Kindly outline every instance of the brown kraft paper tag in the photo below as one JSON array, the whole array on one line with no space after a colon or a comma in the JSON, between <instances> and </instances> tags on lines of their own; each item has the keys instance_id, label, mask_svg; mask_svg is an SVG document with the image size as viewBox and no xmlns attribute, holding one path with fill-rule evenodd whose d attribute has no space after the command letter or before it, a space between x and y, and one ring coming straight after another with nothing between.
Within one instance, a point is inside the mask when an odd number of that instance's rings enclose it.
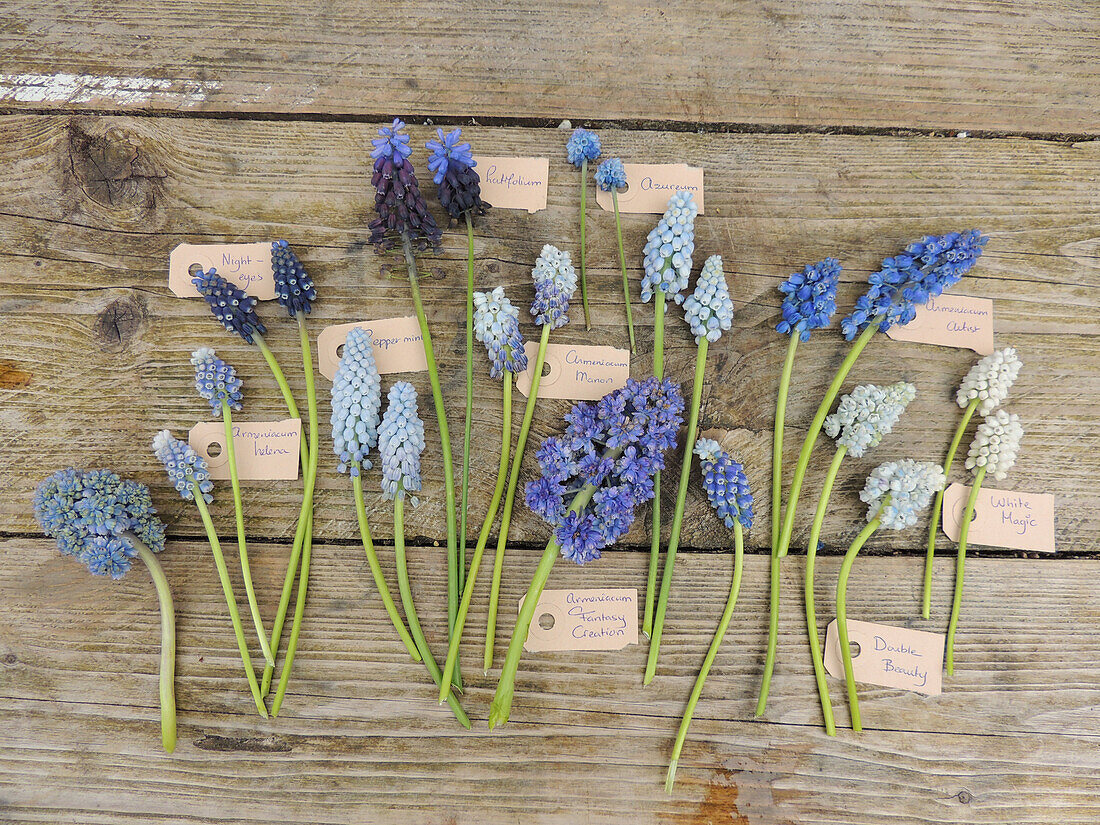
<instances>
[{"instance_id":1,"label":"brown kraft paper tag","mask_svg":"<svg viewBox=\"0 0 1100 825\"><path fill-rule=\"evenodd\" d=\"M897 688L928 695L939 695L942 691L942 677L945 635L861 621L848 620L848 640L859 645L858 654L853 650L853 675L857 681L889 688ZM828 625L824 653L824 663L829 673L837 679L845 679L836 619Z\"/></svg>"},{"instance_id":2,"label":"brown kraft paper tag","mask_svg":"<svg viewBox=\"0 0 1100 825\"><path fill-rule=\"evenodd\" d=\"M973 350L981 355L989 355L994 351L993 334L993 300L957 295L944 294L936 298L930 299L926 305L916 308L915 319L905 326L894 325L885 333L893 340L946 346Z\"/></svg>"},{"instance_id":3,"label":"brown kraft paper tag","mask_svg":"<svg viewBox=\"0 0 1100 825\"><path fill-rule=\"evenodd\" d=\"M700 215L704 213L703 169L682 164L641 164L623 163L628 187L618 192L618 204L620 213L638 213L661 214L665 212L670 198L678 191L688 191L692 193ZM606 211L614 211L612 192L597 188L596 198L599 205Z\"/></svg>"},{"instance_id":4,"label":"brown kraft paper tag","mask_svg":"<svg viewBox=\"0 0 1100 825\"><path fill-rule=\"evenodd\" d=\"M398 318L381 319L330 326L322 330L318 337L318 359L320 373L330 380L334 379L342 353L340 351L350 329L357 327L363 328L370 334L374 359L380 374L387 374L424 371L428 369L422 334L416 316L407 316Z\"/></svg>"},{"instance_id":5,"label":"brown kraft paper tag","mask_svg":"<svg viewBox=\"0 0 1100 825\"><path fill-rule=\"evenodd\" d=\"M191 266L196 263L205 271L214 268L218 274L241 288L249 295L261 300L275 299L275 288L271 264L271 242L255 243L225 244L180 244L171 251L169 266L169 288L177 297L192 298L200 296L192 283Z\"/></svg>"},{"instance_id":6,"label":"brown kraft paper tag","mask_svg":"<svg viewBox=\"0 0 1100 825\"><path fill-rule=\"evenodd\" d=\"M482 198L495 208L520 209L532 213L545 209L547 205L549 158L532 157L528 158L512 157L475 156L476 170L479 174Z\"/></svg>"},{"instance_id":7,"label":"brown kraft paper tag","mask_svg":"<svg viewBox=\"0 0 1100 825\"><path fill-rule=\"evenodd\" d=\"M611 589L544 590L539 599L524 648L530 652L578 650L619 650L638 641L638 596L636 588ZM524 598L518 604L522 608Z\"/></svg>"},{"instance_id":8,"label":"brown kraft paper tag","mask_svg":"<svg viewBox=\"0 0 1100 825\"><path fill-rule=\"evenodd\" d=\"M549 369L540 380L538 394L540 398L565 399L577 401L598 400L608 393L624 386L629 377L630 367L630 354L628 350L610 347L549 343L545 355L545 364ZM529 342L524 345L529 364L527 369L516 375L516 387L525 397L529 396L538 348L538 342Z\"/></svg>"},{"instance_id":9,"label":"brown kraft paper tag","mask_svg":"<svg viewBox=\"0 0 1100 825\"><path fill-rule=\"evenodd\" d=\"M233 422L233 442L238 475L241 480L293 480L298 478L300 456L301 418L293 418L270 422ZM195 451L206 459L212 480L230 480L230 472L225 440L224 423L220 420L196 423L189 432L188 442ZM211 456L210 451L214 444L217 455Z\"/></svg>"},{"instance_id":10,"label":"brown kraft paper tag","mask_svg":"<svg viewBox=\"0 0 1100 825\"><path fill-rule=\"evenodd\" d=\"M983 487L979 491L968 536L968 543L1047 553L1055 553L1055 504L1053 495L1012 492ZM954 541L958 541L965 505L970 493L970 486L953 483L944 492L942 510L942 523L945 534Z\"/></svg>"}]
</instances>

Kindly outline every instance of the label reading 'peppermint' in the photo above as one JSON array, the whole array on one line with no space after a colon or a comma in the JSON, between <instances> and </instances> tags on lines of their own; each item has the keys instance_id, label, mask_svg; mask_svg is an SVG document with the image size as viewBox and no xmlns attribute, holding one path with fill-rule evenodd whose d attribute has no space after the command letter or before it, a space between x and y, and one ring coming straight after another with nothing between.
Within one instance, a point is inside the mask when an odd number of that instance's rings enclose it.
<instances>
[{"instance_id":1,"label":"label reading 'peppermint'","mask_svg":"<svg viewBox=\"0 0 1100 825\"><path fill-rule=\"evenodd\" d=\"M181 243L171 251L169 265L169 288L177 297L192 298L200 296L191 281L191 267L196 264L206 271L212 268L229 282L237 285L249 295L261 300L275 299L275 288L271 266L271 242L254 243L222 244L193 244Z\"/></svg>"},{"instance_id":2,"label":"label reading 'peppermint'","mask_svg":"<svg viewBox=\"0 0 1100 825\"><path fill-rule=\"evenodd\" d=\"M397 318L380 319L331 326L323 329L318 338L318 360L321 374L330 380L334 379L342 354L341 350L350 329L358 327L367 331L371 338L373 354L379 374L426 371L427 363L422 334L416 316L406 316Z\"/></svg>"},{"instance_id":3,"label":"label reading 'peppermint'","mask_svg":"<svg viewBox=\"0 0 1100 825\"><path fill-rule=\"evenodd\" d=\"M528 652L578 650L618 650L638 642L638 596L636 588L618 589L544 590L539 599L524 647ZM521 609L524 601L521 597L519 604Z\"/></svg>"}]
</instances>

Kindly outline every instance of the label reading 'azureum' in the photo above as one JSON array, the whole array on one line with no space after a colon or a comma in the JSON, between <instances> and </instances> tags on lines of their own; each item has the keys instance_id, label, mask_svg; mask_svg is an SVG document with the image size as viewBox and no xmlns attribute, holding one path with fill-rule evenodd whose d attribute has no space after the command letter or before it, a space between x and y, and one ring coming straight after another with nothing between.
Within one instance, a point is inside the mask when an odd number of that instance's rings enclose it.
<instances>
[{"instance_id":1,"label":"label reading 'azureum'","mask_svg":"<svg viewBox=\"0 0 1100 825\"><path fill-rule=\"evenodd\" d=\"M704 200L703 169L682 163L674 164L645 164L623 163L628 188L618 192L618 206L621 213L640 213L661 214L666 210L670 197L678 191L688 191L692 193L700 214L704 214ZM597 188L596 197L598 203L605 211L612 211L614 207L612 193Z\"/></svg>"}]
</instances>

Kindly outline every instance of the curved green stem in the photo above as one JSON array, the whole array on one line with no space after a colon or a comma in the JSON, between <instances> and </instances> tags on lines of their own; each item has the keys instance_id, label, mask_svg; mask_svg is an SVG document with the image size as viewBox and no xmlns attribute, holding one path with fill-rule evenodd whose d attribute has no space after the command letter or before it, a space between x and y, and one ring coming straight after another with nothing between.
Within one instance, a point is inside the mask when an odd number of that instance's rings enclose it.
<instances>
[{"instance_id":1,"label":"curved green stem","mask_svg":"<svg viewBox=\"0 0 1100 825\"><path fill-rule=\"evenodd\" d=\"M695 709L700 698L704 683L723 640L734 611L739 592L743 568L744 546L741 522L735 521L734 526L735 548L735 559L734 574L728 599L718 626L695 682L679 727L666 777L665 789L668 794L672 794L678 762Z\"/></svg>"},{"instance_id":2,"label":"curved green stem","mask_svg":"<svg viewBox=\"0 0 1100 825\"><path fill-rule=\"evenodd\" d=\"M464 587L454 632L450 639L440 689L440 702L446 701L451 689L451 677L457 664L461 637L471 603L479 567L502 496L507 478L511 436L511 397L513 378L512 373L506 370L503 375L503 388L502 443L496 483L471 561Z\"/></svg>"},{"instance_id":3,"label":"curved green stem","mask_svg":"<svg viewBox=\"0 0 1100 825\"><path fill-rule=\"evenodd\" d=\"M351 477L357 516L363 547L377 588L386 610L399 637L415 662L423 661L421 655L394 603L379 563L371 535L364 501L361 476L358 462L353 462L355 472Z\"/></svg>"},{"instance_id":4,"label":"curved green stem","mask_svg":"<svg viewBox=\"0 0 1100 825\"><path fill-rule=\"evenodd\" d=\"M982 466L977 470L963 514L959 535L954 594L946 642L946 670L949 675L953 675L954 665L954 642L962 600L964 580L966 550L970 525L973 519L977 498L986 474L986 467Z\"/></svg>"},{"instance_id":5,"label":"curved green stem","mask_svg":"<svg viewBox=\"0 0 1100 825\"><path fill-rule=\"evenodd\" d=\"M167 753L173 753L177 742L177 731L174 683L176 634L173 600L166 576L155 554L132 533L128 533L127 538L149 570L158 596L161 619L161 652L159 682L159 696L161 716L162 745Z\"/></svg>"},{"instance_id":6,"label":"curved green stem","mask_svg":"<svg viewBox=\"0 0 1100 825\"><path fill-rule=\"evenodd\" d=\"M837 448L823 483L808 544L804 578L804 595L808 634L814 671L822 709L827 735L834 736L836 732L835 723L823 662L822 646L816 619L814 577L814 568L819 539L832 490L841 464L847 452L847 447L842 445Z\"/></svg>"},{"instance_id":7,"label":"curved green stem","mask_svg":"<svg viewBox=\"0 0 1100 825\"><path fill-rule=\"evenodd\" d=\"M245 638L231 582L226 564L214 526L205 502L204 495L197 482L192 481L191 489L206 531L235 633L246 676L258 711L262 717L267 718L268 714L261 695Z\"/></svg>"},{"instance_id":8,"label":"curved green stem","mask_svg":"<svg viewBox=\"0 0 1100 825\"><path fill-rule=\"evenodd\" d=\"M782 448L784 435L785 413L795 354L799 340L799 333L792 331L789 342L779 384L774 421L772 460L771 532L771 546L775 551L778 546L780 531L782 496Z\"/></svg>"},{"instance_id":9,"label":"curved green stem","mask_svg":"<svg viewBox=\"0 0 1100 825\"><path fill-rule=\"evenodd\" d=\"M268 643L267 634L263 627L250 570L247 551L242 499L237 462L236 462L231 409L227 402L222 400L222 410L227 456L233 497L237 532L237 539L241 569L252 619L264 657L268 665L274 665L275 661Z\"/></svg>"},{"instance_id":10,"label":"curved green stem","mask_svg":"<svg viewBox=\"0 0 1100 825\"><path fill-rule=\"evenodd\" d=\"M416 262L408 234L402 234L402 247L407 266L411 292L418 321L421 331L440 437L442 455L447 524L446 522L448 572L447 579L448 625L449 636L453 634L458 609L459 593L459 568L460 564L456 530L456 502L454 484L453 460L444 403L432 341L419 289L419 279ZM454 686L461 689L460 671L455 669Z\"/></svg>"},{"instance_id":11,"label":"curved green stem","mask_svg":"<svg viewBox=\"0 0 1100 825\"><path fill-rule=\"evenodd\" d=\"M617 189L611 188L613 203L620 262L623 283L624 299L631 353L635 353L636 349L634 327L633 323L629 282L627 273L617 193Z\"/></svg>"},{"instance_id":12,"label":"curved green stem","mask_svg":"<svg viewBox=\"0 0 1100 825\"><path fill-rule=\"evenodd\" d=\"M925 563L922 608L922 617L926 619L930 618L932 580L936 538L941 516L944 491L940 490L936 494L932 508ZM947 454L944 465L945 477L949 476L953 461L965 431L980 402L975 398L969 403L957 428Z\"/></svg>"},{"instance_id":13,"label":"curved green stem","mask_svg":"<svg viewBox=\"0 0 1100 825\"><path fill-rule=\"evenodd\" d=\"M501 576L516 491L527 439L532 423L551 325L544 325L532 373L532 381L512 461L507 490L504 501L495 555L488 614L483 665L486 673L492 668Z\"/></svg>"},{"instance_id":14,"label":"curved green stem","mask_svg":"<svg viewBox=\"0 0 1100 825\"><path fill-rule=\"evenodd\" d=\"M654 677L663 629L663 625L671 590L672 580L690 477L690 471L697 429L708 347L708 340L704 337L698 346L691 403L678 490L670 536L664 564L660 591L655 613L654 622L643 683L648 685Z\"/></svg>"},{"instance_id":15,"label":"curved green stem","mask_svg":"<svg viewBox=\"0 0 1100 825\"><path fill-rule=\"evenodd\" d=\"M464 214L466 224L467 236L466 334L466 402L464 427L461 503L459 516L458 551L459 558L458 579L459 592L464 588L466 565L466 550L469 494L470 457L473 411L473 351L474 329L474 242L471 213L467 210Z\"/></svg>"},{"instance_id":16,"label":"curved green stem","mask_svg":"<svg viewBox=\"0 0 1100 825\"><path fill-rule=\"evenodd\" d=\"M583 158L580 170L580 208L581 214L580 231L581 262L579 279L585 325L586 331L591 329L590 315L586 279L586 204L587 182L587 158Z\"/></svg>"},{"instance_id":17,"label":"curved green stem","mask_svg":"<svg viewBox=\"0 0 1100 825\"><path fill-rule=\"evenodd\" d=\"M395 554L400 595L411 633L421 654L423 663L437 685L442 684L442 675L424 637L413 600L408 573L404 535L404 490L400 486L394 501L394 532ZM455 716L466 729L471 729L471 722L453 693L448 693L447 700Z\"/></svg>"},{"instance_id":18,"label":"curved green stem","mask_svg":"<svg viewBox=\"0 0 1100 825\"><path fill-rule=\"evenodd\" d=\"M848 631L846 609L846 591L851 568L860 549L881 524L880 518L876 517L864 527L849 547L841 566L836 589L837 626L839 639L839 645L844 667L852 727L854 731L861 731L862 727L852 661Z\"/></svg>"},{"instance_id":19,"label":"curved green stem","mask_svg":"<svg viewBox=\"0 0 1100 825\"><path fill-rule=\"evenodd\" d=\"M657 585L657 576L660 556L661 538L661 513L660 509L661 487L661 473L657 471L654 475L654 495L652 503L651 544L643 619L643 633L648 638L652 637L653 616ZM664 379L664 329L666 298L664 291L656 290L654 294L655 315L654 338L654 375L659 381Z\"/></svg>"}]
</instances>

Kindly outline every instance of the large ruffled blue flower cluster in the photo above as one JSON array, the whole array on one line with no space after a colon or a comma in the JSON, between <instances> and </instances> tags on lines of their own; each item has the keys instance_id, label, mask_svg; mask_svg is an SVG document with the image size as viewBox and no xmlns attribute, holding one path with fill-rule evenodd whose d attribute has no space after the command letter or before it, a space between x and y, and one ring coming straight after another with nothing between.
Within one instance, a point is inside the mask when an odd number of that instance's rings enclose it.
<instances>
[{"instance_id":1,"label":"large ruffled blue flower cluster","mask_svg":"<svg viewBox=\"0 0 1100 825\"><path fill-rule=\"evenodd\" d=\"M312 301L316 300L317 294L314 283L297 256L285 240L279 240L272 243L271 250L271 264L276 295L279 304L287 309L289 316L294 317L298 311L310 314Z\"/></svg>"},{"instance_id":2,"label":"large ruffled blue flower cluster","mask_svg":"<svg viewBox=\"0 0 1100 825\"><path fill-rule=\"evenodd\" d=\"M842 320L841 327L846 338L851 341L871 323L878 323L880 331L885 331L894 325L906 325L915 317L916 309L958 282L974 265L988 239L976 229L963 232L951 232L941 236L928 236L907 246L904 254L885 259L881 269L869 277L869 290L858 299L852 313Z\"/></svg>"},{"instance_id":3,"label":"large ruffled blue flower cluster","mask_svg":"<svg viewBox=\"0 0 1100 825\"><path fill-rule=\"evenodd\" d=\"M785 296L781 307L782 319L777 325L777 331L784 334L798 334L801 341L807 341L812 330L827 327L836 309L836 291L842 268L837 258L827 258L819 262L806 265L802 272L793 273L777 288Z\"/></svg>"},{"instance_id":4,"label":"large ruffled blue flower cluster","mask_svg":"<svg viewBox=\"0 0 1100 825\"><path fill-rule=\"evenodd\" d=\"M239 336L249 344L254 344L254 334L266 334L266 328L259 318L255 310L257 299L246 294L242 289L218 275L215 268L211 268L205 271L200 270L196 276L192 278L192 283L207 302L214 315L223 325L226 330Z\"/></svg>"},{"instance_id":5,"label":"large ruffled blue flower cluster","mask_svg":"<svg viewBox=\"0 0 1100 825\"><path fill-rule=\"evenodd\" d=\"M569 303L577 287L577 275L569 254L548 243L543 248L532 271L536 294L530 310L538 325L549 325L553 331L568 323L568 315Z\"/></svg>"},{"instance_id":6,"label":"large ruffled blue flower cluster","mask_svg":"<svg viewBox=\"0 0 1100 825\"><path fill-rule=\"evenodd\" d=\"M585 160L591 161L599 157L602 149L599 136L593 131L582 128L577 128L573 132L567 142L566 148L568 161L575 166L579 168Z\"/></svg>"},{"instance_id":7,"label":"large ruffled blue flower cluster","mask_svg":"<svg viewBox=\"0 0 1100 825\"><path fill-rule=\"evenodd\" d=\"M497 287L490 293L474 292L475 313L474 318L474 333L486 348L491 364L491 377L499 378L505 370L514 373L522 372L527 368L528 362L518 320L520 311L507 298L502 287Z\"/></svg>"},{"instance_id":8,"label":"large ruffled blue flower cluster","mask_svg":"<svg viewBox=\"0 0 1100 825\"><path fill-rule=\"evenodd\" d=\"M753 500L746 475L741 464L733 459L715 440L708 438L699 438L693 451L700 459L705 491L712 506L727 526L732 528L737 521L746 529L751 528L753 517Z\"/></svg>"},{"instance_id":9,"label":"large ruffled blue flower cluster","mask_svg":"<svg viewBox=\"0 0 1100 825\"><path fill-rule=\"evenodd\" d=\"M873 521L877 517L881 519L881 525L889 529L902 530L914 525L921 511L928 508L933 496L945 487L946 479L942 467L931 462L919 462L909 459L884 463L872 470L859 498L868 505L867 522Z\"/></svg>"},{"instance_id":10,"label":"large ruffled blue flower cluster","mask_svg":"<svg viewBox=\"0 0 1100 825\"><path fill-rule=\"evenodd\" d=\"M734 309L725 278L721 255L713 255L707 259L697 280L695 290L684 302L685 316L698 345L704 338L711 343L716 341L731 327Z\"/></svg>"},{"instance_id":11,"label":"large ruffled blue flower cluster","mask_svg":"<svg viewBox=\"0 0 1100 825\"><path fill-rule=\"evenodd\" d=\"M372 185L376 188L375 203L378 217L370 222L371 242L381 249L388 249L400 244L404 235L420 249L438 246L441 240L441 232L428 210L412 165L407 159L411 153L408 135L404 133L405 124L396 118L392 125L379 130L380 137L373 140L374 149L371 153L374 163Z\"/></svg>"},{"instance_id":12,"label":"large ruffled blue flower cluster","mask_svg":"<svg viewBox=\"0 0 1100 825\"><path fill-rule=\"evenodd\" d=\"M656 291L660 291L673 298L678 304L684 300L680 293L687 287L692 265L692 256L694 249L694 220L698 213L698 207L690 191L678 191L670 198L668 206L660 221L650 232L643 250L644 273L641 292L643 302L648 302Z\"/></svg>"},{"instance_id":13,"label":"large ruffled blue flower cluster","mask_svg":"<svg viewBox=\"0 0 1100 825\"><path fill-rule=\"evenodd\" d=\"M213 348L203 347L192 353L191 362L195 369L195 384L198 394L209 402L213 415L219 418L222 414L222 402L226 403L232 410L242 410L242 384L233 367L217 356Z\"/></svg>"},{"instance_id":14,"label":"large ruffled blue flower cluster","mask_svg":"<svg viewBox=\"0 0 1100 825\"><path fill-rule=\"evenodd\" d=\"M107 469L88 471L65 469L54 474L37 485L33 500L34 515L47 536L54 538L61 553L76 557L94 574L120 578L129 571L137 551L132 539L136 538L157 554L165 548L165 527L156 514L148 488L137 482L123 479Z\"/></svg>"},{"instance_id":15,"label":"large ruffled blue flower cluster","mask_svg":"<svg viewBox=\"0 0 1100 825\"><path fill-rule=\"evenodd\" d=\"M440 202L451 217L457 219L469 211L482 216L491 205L481 201L480 177L474 169L476 165L469 142L461 142L461 128L456 128L445 135L442 129L437 129L438 140L427 141L426 148L431 152L427 168L434 173L434 181L437 185Z\"/></svg>"},{"instance_id":16,"label":"large ruffled blue flower cluster","mask_svg":"<svg viewBox=\"0 0 1100 825\"><path fill-rule=\"evenodd\" d=\"M622 160L616 157L604 160L599 166L595 174L595 180L600 189L604 191L615 191L625 188L627 184L625 169Z\"/></svg>"},{"instance_id":17,"label":"large ruffled blue flower cluster","mask_svg":"<svg viewBox=\"0 0 1100 825\"><path fill-rule=\"evenodd\" d=\"M844 446L850 455L856 458L862 457L866 451L878 445L891 430L916 394L916 386L907 382L899 382L884 388L871 384L857 386L851 393L842 397L835 412L824 420L824 429L829 436L836 439L838 446Z\"/></svg>"},{"instance_id":18,"label":"large ruffled blue flower cluster","mask_svg":"<svg viewBox=\"0 0 1100 825\"><path fill-rule=\"evenodd\" d=\"M197 484L205 502L211 504L213 485L206 460L195 451L187 442L174 438L168 430L161 430L154 438L152 445L155 456L164 464L168 478L182 498L189 501L194 500L193 482Z\"/></svg>"},{"instance_id":19,"label":"large ruffled blue flower cluster","mask_svg":"<svg viewBox=\"0 0 1100 825\"><path fill-rule=\"evenodd\" d=\"M368 456L378 441L379 414L381 403L381 384L369 333L360 327L353 327L348 333L344 346L344 352L334 377L331 392L331 420L334 451L339 459L338 472L359 476L360 468L369 469L373 466Z\"/></svg>"},{"instance_id":20,"label":"large ruffled blue flower cluster","mask_svg":"<svg viewBox=\"0 0 1100 825\"><path fill-rule=\"evenodd\" d=\"M626 533L632 523L636 506L654 497L653 475L664 467L664 452L675 445L685 403L677 383L653 377L641 382L631 378L624 387L609 394L597 402L581 402L566 417L566 433L546 439L536 454L542 475L525 486L525 500L530 508L553 527L563 556L581 564L600 557L600 552Z\"/></svg>"},{"instance_id":21,"label":"large ruffled blue flower cluster","mask_svg":"<svg viewBox=\"0 0 1100 825\"><path fill-rule=\"evenodd\" d=\"M417 410L417 392L409 382L399 381L392 386L388 394L388 406L382 420L379 432L379 443L382 477L381 486L384 497L391 500L398 497L405 498L406 491L413 493L421 491L420 456L425 446L424 427ZM416 496L410 496L410 503L415 507L418 503Z\"/></svg>"}]
</instances>

